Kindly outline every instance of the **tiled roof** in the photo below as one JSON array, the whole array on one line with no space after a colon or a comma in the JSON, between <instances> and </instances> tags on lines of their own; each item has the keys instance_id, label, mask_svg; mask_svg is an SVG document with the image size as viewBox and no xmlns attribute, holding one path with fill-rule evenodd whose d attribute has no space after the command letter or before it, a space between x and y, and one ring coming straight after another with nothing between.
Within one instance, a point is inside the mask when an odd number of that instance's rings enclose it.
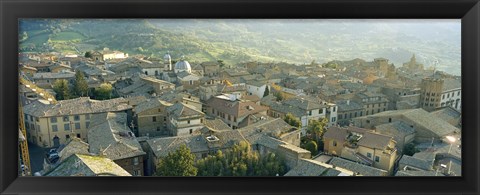
<instances>
[{"instance_id":1,"label":"tiled roof","mask_svg":"<svg viewBox=\"0 0 480 195\"><path fill-rule=\"evenodd\" d=\"M338 112L343 112L355 110L363 110L363 105L355 101L350 100L348 104L347 101L348 100L339 100L341 101L336 101L336 103L338 107Z\"/></svg>"},{"instance_id":2,"label":"tiled roof","mask_svg":"<svg viewBox=\"0 0 480 195\"><path fill-rule=\"evenodd\" d=\"M462 115L461 112L460 112L449 106L444 108L431 112L431 114L443 120L448 121L454 119L459 119L461 116Z\"/></svg>"},{"instance_id":3,"label":"tiled roof","mask_svg":"<svg viewBox=\"0 0 480 195\"><path fill-rule=\"evenodd\" d=\"M94 100L87 97L82 97L68 100L63 100L59 101L55 104L46 104L39 101L32 102L24 107L24 113L38 117L62 116L81 114L87 114L109 112L121 111L130 109L133 107L127 104L127 100L123 98L119 98L107 100Z\"/></svg>"},{"instance_id":4,"label":"tiled roof","mask_svg":"<svg viewBox=\"0 0 480 195\"><path fill-rule=\"evenodd\" d=\"M242 117L251 114L257 113L268 110L268 107L258 105L254 102L246 101L233 101L222 99L217 97L213 97L206 101L207 105L220 111L227 114L237 117Z\"/></svg>"},{"instance_id":5,"label":"tiled roof","mask_svg":"<svg viewBox=\"0 0 480 195\"><path fill-rule=\"evenodd\" d=\"M338 176L342 175L346 176L350 176L355 175L350 171L345 169L337 168L333 167L332 165L319 162L314 160L308 159L300 159L297 164L297 165L284 175L285 176Z\"/></svg>"},{"instance_id":6,"label":"tiled roof","mask_svg":"<svg viewBox=\"0 0 480 195\"><path fill-rule=\"evenodd\" d=\"M375 127L377 131L383 132L396 135L404 136L415 133L415 130L406 123L402 121L394 121L394 122L382 124Z\"/></svg>"},{"instance_id":7,"label":"tiled roof","mask_svg":"<svg viewBox=\"0 0 480 195\"><path fill-rule=\"evenodd\" d=\"M210 118L212 119L206 118L205 121L205 126L214 130L231 130L231 128L224 122L220 119L216 118Z\"/></svg>"},{"instance_id":8,"label":"tiled roof","mask_svg":"<svg viewBox=\"0 0 480 195\"><path fill-rule=\"evenodd\" d=\"M180 103L175 103L175 104L167 108L167 110L169 113L177 118L190 117L200 116L204 116L205 114L194 107L190 105L179 102Z\"/></svg>"},{"instance_id":9,"label":"tiled roof","mask_svg":"<svg viewBox=\"0 0 480 195\"><path fill-rule=\"evenodd\" d=\"M412 121L418 125L423 127L436 134L440 137L453 133L454 131L458 131L458 129L447 122L426 111L421 108L413 109L397 110L381 112L373 115L362 117L360 118L366 118L385 117L402 115L404 117Z\"/></svg>"},{"instance_id":10,"label":"tiled roof","mask_svg":"<svg viewBox=\"0 0 480 195\"><path fill-rule=\"evenodd\" d=\"M33 75L33 79L35 80L42 79L70 79L75 77L75 73L71 72L63 72L55 73L47 72L43 72L41 73L36 73Z\"/></svg>"},{"instance_id":11,"label":"tiled roof","mask_svg":"<svg viewBox=\"0 0 480 195\"><path fill-rule=\"evenodd\" d=\"M184 144L190 149L192 153L208 152L209 148L207 142L202 135L190 135L186 136L169 137L161 138L156 138L147 140L147 143L154 154L158 158L167 156L169 152L173 152L177 150L180 146Z\"/></svg>"},{"instance_id":12,"label":"tiled roof","mask_svg":"<svg viewBox=\"0 0 480 195\"><path fill-rule=\"evenodd\" d=\"M329 128L328 129L324 134L324 138L328 138L338 140L346 140L349 135L351 132L355 132L363 135L358 141L357 145L373 148L384 150L389 144L393 137L372 132L372 130L364 129L356 127L350 126L344 128L340 127L333 126Z\"/></svg>"},{"instance_id":13,"label":"tiled roof","mask_svg":"<svg viewBox=\"0 0 480 195\"><path fill-rule=\"evenodd\" d=\"M461 81L457 79L446 78L445 80L444 78L444 82L443 86L442 91L448 91L461 88Z\"/></svg>"},{"instance_id":14,"label":"tiled roof","mask_svg":"<svg viewBox=\"0 0 480 195\"><path fill-rule=\"evenodd\" d=\"M400 165L406 165L422 169L426 171L434 169L433 168L433 161L429 161L421 159L406 155L403 155L399 162Z\"/></svg>"},{"instance_id":15,"label":"tiled roof","mask_svg":"<svg viewBox=\"0 0 480 195\"><path fill-rule=\"evenodd\" d=\"M137 105L134 110L137 114L153 108L164 107L172 106L174 104L169 103L159 99L160 98L151 98L153 99L148 99Z\"/></svg>"},{"instance_id":16,"label":"tiled roof","mask_svg":"<svg viewBox=\"0 0 480 195\"><path fill-rule=\"evenodd\" d=\"M307 115L306 111L296 106L291 105L287 104L280 103L280 102L271 101L269 102L265 102L266 105L270 107L270 109L278 112L285 113L285 114L290 113L297 117L298 118L300 118Z\"/></svg>"},{"instance_id":17,"label":"tiled roof","mask_svg":"<svg viewBox=\"0 0 480 195\"><path fill-rule=\"evenodd\" d=\"M329 164L346 169L363 176L387 176L387 171L373 167L365 165L355 162L347 160L342 158L336 157L335 157L330 160Z\"/></svg>"},{"instance_id":18,"label":"tiled roof","mask_svg":"<svg viewBox=\"0 0 480 195\"><path fill-rule=\"evenodd\" d=\"M407 170L408 171L401 170L396 172L395 176L444 176L444 174L440 172L438 173L437 173L434 171L423 171Z\"/></svg>"},{"instance_id":19,"label":"tiled roof","mask_svg":"<svg viewBox=\"0 0 480 195\"><path fill-rule=\"evenodd\" d=\"M56 167L52 170L45 174L45 176L132 176L130 174L118 165L111 160L107 158L99 156L95 156L78 154L74 154L69 157Z\"/></svg>"},{"instance_id":20,"label":"tiled roof","mask_svg":"<svg viewBox=\"0 0 480 195\"><path fill-rule=\"evenodd\" d=\"M76 137L72 136L72 137L68 143L62 148L58 148L59 152L58 154L60 158L60 161L62 161L74 154L83 154L88 155L89 153L88 149L90 145L84 142L80 139Z\"/></svg>"},{"instance_id":21,"label":"tiled roof","mask_svg":"<svg viewBox=\"0 0 480 195\"><path fill-rule=\"evenodd\" d=\"M284 101L281 103L287 104L293 106L299 107L300 109L308 111L308 110L312 110L317 109L324 108L325 106L321 104L311 101L297 98L293 98Z\"/></svg>"},{"instance_id":22,"label":"tiled roof","mask_svg":"<svg viewBox=\"0 0 480 195\"><path fill-rule=\"evenodd\" d=\"M126 113L103 113L92 116L91 122L88 133L88 138L90 146L90 152L98 154L102 154L113 160L129 158L146 154L132 132L127 125L127 118Z\"/></svg>"}]
</instances>

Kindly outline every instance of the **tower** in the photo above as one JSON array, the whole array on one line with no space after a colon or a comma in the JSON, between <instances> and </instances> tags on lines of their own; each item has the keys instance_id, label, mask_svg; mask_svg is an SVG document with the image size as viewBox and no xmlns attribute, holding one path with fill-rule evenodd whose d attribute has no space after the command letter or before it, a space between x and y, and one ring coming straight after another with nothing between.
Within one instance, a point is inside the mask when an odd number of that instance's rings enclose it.
<instances>
[{"instance_id":1,"label":"tower","mask_svg":"<svg viewBox=\"0 0 480 195\"><path fill-rule=\"evenodd\" d=\"M173 70L172 69L171 57L168 51L164 56L164 70L169 71Z\"/></svg>"}]
</instances>

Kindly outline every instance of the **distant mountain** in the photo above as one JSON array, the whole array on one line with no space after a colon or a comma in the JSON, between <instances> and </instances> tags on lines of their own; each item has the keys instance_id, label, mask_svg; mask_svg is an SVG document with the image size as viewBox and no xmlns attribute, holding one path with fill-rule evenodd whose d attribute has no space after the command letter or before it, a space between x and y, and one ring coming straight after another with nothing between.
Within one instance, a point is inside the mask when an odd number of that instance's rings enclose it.
<instances>
[{"instance_id":1,"label":"distant mountain","mask_svg":"<svg viewBox=\"0 0 480 195\"><path fill-rule=\"evenodd\" d=\"M419 62L424 63L427 67L437 64L437 69L460 74L460 22L452 20L374 20L246 20L242 19L220 20L186 20L182 19L156 20L123 20L31 20L21 22L21 29L27 32L28 38L21 42L21 47L27 50L29 46L35 45L35 50L45 49L54 51L82 53L90 49L100 49L104 47L125 51L131 54L141 54L149 56L161 56L169 50L174 59L184 55L191 61L223 60L227 63L235 64L241 62L257 60L262 62L281 61L299 64L308 64L314 60L319 63L335 60L348 60L356 58L361 58L369 61L381 56L388 59L398 67L405 62L415 53ZM75 41L66 41L65 37L73 37Z\"/></svg>"}]
</instances>

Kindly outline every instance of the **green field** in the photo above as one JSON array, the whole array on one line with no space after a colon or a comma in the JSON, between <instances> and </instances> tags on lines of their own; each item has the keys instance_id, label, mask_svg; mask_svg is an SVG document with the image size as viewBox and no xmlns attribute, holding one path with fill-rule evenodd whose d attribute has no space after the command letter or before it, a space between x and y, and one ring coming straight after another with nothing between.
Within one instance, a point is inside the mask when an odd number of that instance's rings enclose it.
<instances>
[{"instance_id":1,"label":"green field","mask_svg":"<svg viewBox=\"0 0 480 195\"><path fill-rule=\"evenodd\" d=\"M61 32L52 36L51 41L53 42L57 42L74 41L80 41L84 39L85 37L82 35L76 32Z\"/></svg>"},{"instance_id":2,"label":"green field","mask_svg":"<svg viewBox=\"0 0 480 195\"><path fill-rule=\"evenodd\" d=\"M30 37L21 43L21 47L23 45L33 44L37 47L41 46L48 41L49 35L48 33L42 33L38 34L37 32L37 34L33 36L28 36Z\"/></svg>"}]
</instances>

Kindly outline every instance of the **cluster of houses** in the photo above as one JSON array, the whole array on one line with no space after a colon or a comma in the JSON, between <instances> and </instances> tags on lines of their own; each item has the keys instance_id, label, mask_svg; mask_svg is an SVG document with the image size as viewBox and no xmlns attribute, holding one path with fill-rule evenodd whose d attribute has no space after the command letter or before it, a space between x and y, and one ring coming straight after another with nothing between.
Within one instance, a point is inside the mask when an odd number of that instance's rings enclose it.
<instances>
[{"instance_id":1,"label":"cluster of houses","mask_svg":"<svg viewBox=\"0 0 480 195\"><path fill-rule=\"evenodd\" d=\"M57 148L60 158L59 162L51 163L46 160L40 174L48 176L94 175L143 176L153 174L160 159L185 144L199 160L218 150L225 150L242 141L247 142L262 155L273 152L284 157L288 170L286 176L364 176L461 175L461 150L453 146L461 145L461 93L460 78L438 71L424 70L423 65L416 62L415 56L401 67L397 68L386 59L378 58L371 62L358 59L350 61L334 61L335 69L321 64L297 65L282 63L262 63L256 62L242 63L235 66L225 66L219 62L190 63L184 56L174 58L168 53L161 58L128 55L122 52L105 49L89 53L89 57L54 54L20 54L19 67L22 76L38 86L52 93L52 84L59 79L65 79L72 85L75 81L75 71L80 71L84 74L90 88L99 87L103 82L112 84L116 98L105 100L97 100L87 97L56 101L50 101L26 87L20 86L20 96L29 101L24 101L24 118L28 142L43 148ZM323 151L314 157L308 149L300 148L301 138L308 135L307 128L311 120L329 119L323 137ZM301 128L294 127L282 120L289 113L301 122ZM414 145L418 150L411 156L403 154L407 145Z\"/></svg>"}]
</instances>

